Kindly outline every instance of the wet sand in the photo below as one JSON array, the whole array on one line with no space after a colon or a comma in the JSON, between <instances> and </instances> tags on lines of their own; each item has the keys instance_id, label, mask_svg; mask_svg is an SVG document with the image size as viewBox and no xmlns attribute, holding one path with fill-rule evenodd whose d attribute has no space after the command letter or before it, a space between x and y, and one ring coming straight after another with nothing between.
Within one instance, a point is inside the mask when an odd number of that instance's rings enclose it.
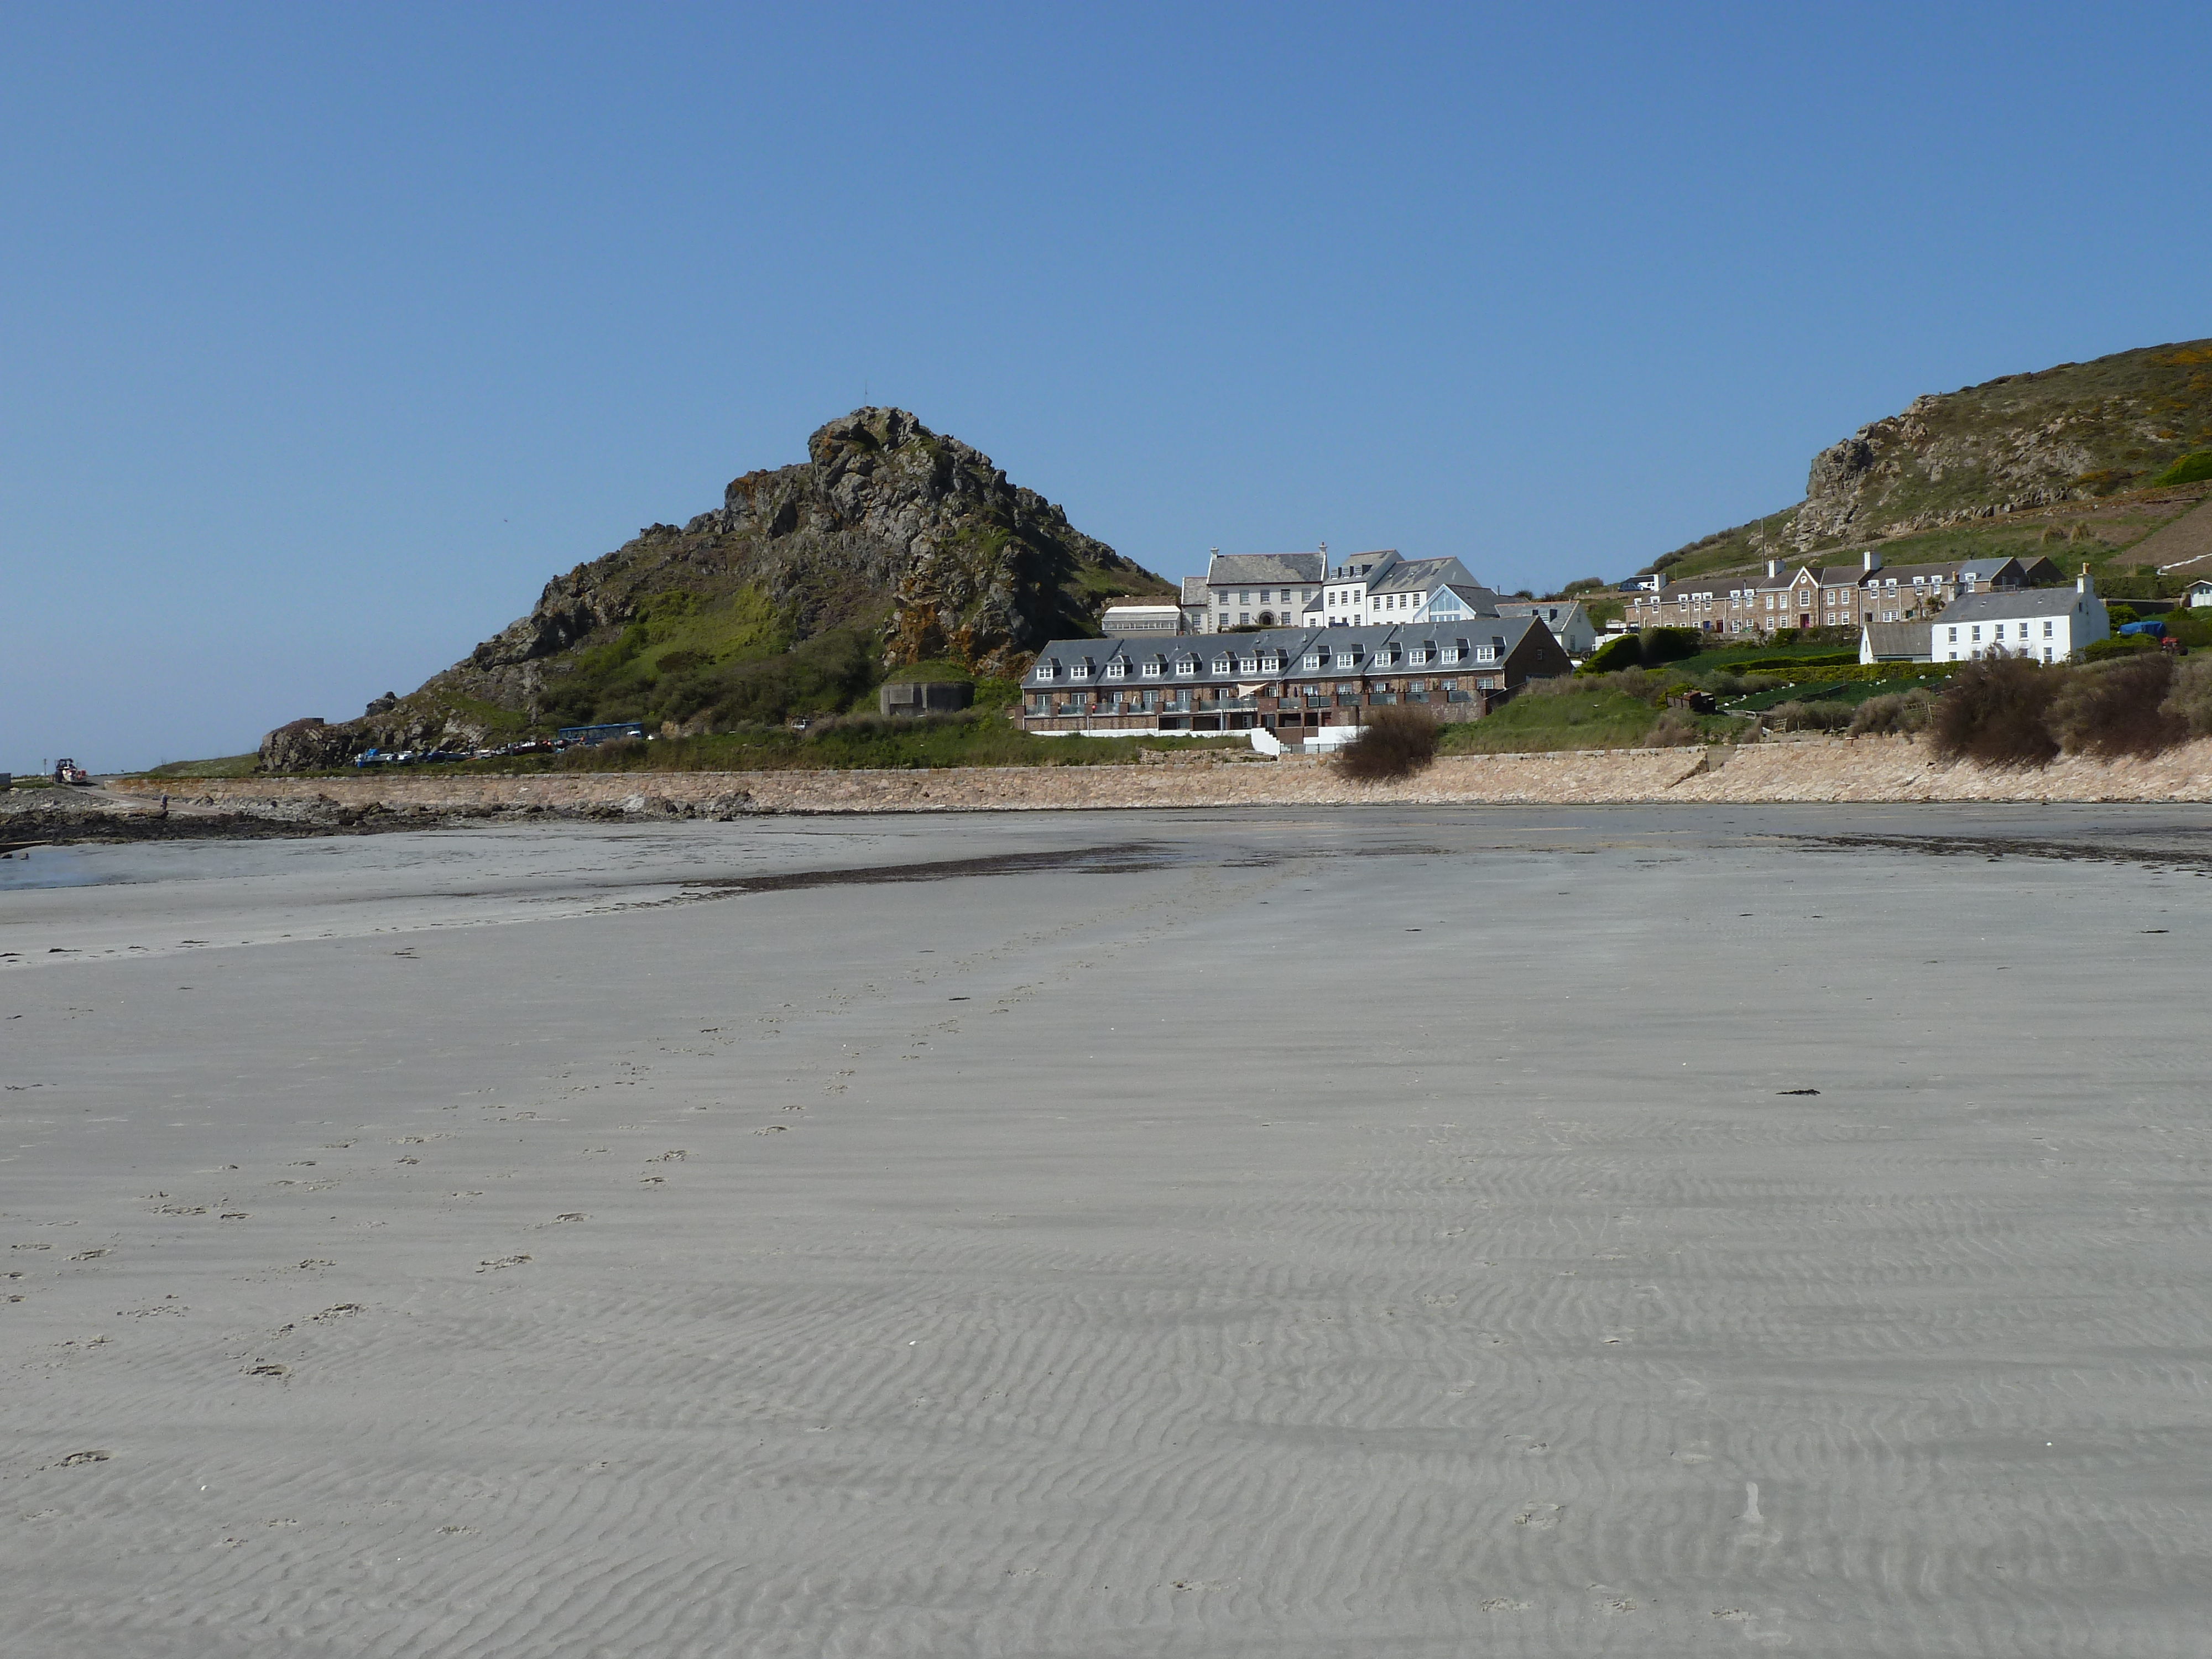
<instances>
[{"instance_id":1,"label":"wet sand","mask_svg":"<svg viewBox=\"0 0 2212 1659\"><path fill-rule=\"evenodd\" d=\"M456 831L313 842L46 849L0 875L1 1289L0 1652L9 1656L1638 1654L2197 1655L2212 1601L2212 1064L2205 1041L2212 812L2196 806L1131 811Z\"/></svg>"}]
</instances>

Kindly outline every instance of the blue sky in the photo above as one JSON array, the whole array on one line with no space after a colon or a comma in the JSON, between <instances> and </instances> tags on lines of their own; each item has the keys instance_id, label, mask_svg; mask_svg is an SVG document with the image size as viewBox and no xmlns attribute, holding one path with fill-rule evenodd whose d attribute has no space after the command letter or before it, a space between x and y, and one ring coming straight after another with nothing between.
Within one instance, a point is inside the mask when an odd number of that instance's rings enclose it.
<instances>
[{"instance_id":1,"label":"blue sky","mask_svg":"<svg viewBox=\"0 0 2212 1659\"><path fill-rule=\"evenodd\" d=\"M527 609L549 575L714 504L737 472L801 459L808 431L866 399L907 406L1065 507L1076 524L1167 576L1199 568L1205 550L1372 546L1458 556L1501 587L1623 574L1680 542L1795 501L1813 451L1922 392L2212 331L2203 15L2200 8L1801 7L422 8L8 6L0 16L0 559L11 624L0 667L0 765L26 770L62 751L103 769L241 750L284 719L352 716L375 693L409 689Z\"/></svg>"}]
</instances>

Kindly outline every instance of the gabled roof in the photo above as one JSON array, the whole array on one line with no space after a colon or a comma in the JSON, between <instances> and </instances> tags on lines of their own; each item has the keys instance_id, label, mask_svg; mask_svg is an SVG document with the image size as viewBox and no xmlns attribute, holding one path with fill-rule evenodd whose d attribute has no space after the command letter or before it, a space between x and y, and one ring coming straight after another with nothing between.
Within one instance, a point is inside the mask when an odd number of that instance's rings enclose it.
<instances>
[{"instance_id":1,"label":"gabled roof","mask_svg":"<svg viewBox=\"0 0 2212 1659\"><path fill-rule=\"evenodd\" d=\"M1210 586L1270 583L1314 583L1323 580L1325 560L1321 553L1213 555L1205 580Z\"/></svg>"},{"instance_id":2,"label":"gabled roof","mask_svg":"<svg viewBox=\"0 0 2212 1659\"><path fill-rule=\"evenodd\" d=\"M1398 560L1398 552L1394 548L1349 555L1328 568L1328 576L1329 580L1354 579L1370 574L1376 568Z\"/></svg>"},{"instance_id":3,"label":"gabled roof","mask_svg":"<svg viewBox=\"0 0 2212 1659\"><path fill-rule=\"evenodd\" d=\"M1941 613L1940 621L1946 625L1966 622L2054 617L2069 613L2079 605L2102 604L2094 594L2083 594L2071 586L2058 588L2031 589L1966 595L1952 601Z\"/></svg>"},{"instance_id":4,"label":"gabled roof","mask_svg":"<svg viewBox=\"0 0 2212 1659\"><path fill-rule=\"evenodd\" d=\"M1540 617L1553 623L1571 623L1583 608L1580 599L1525 600L1499 600L1496 603L1497 615L1515 617Z\"/></svg>"},{"instance_id":5,"label":"gabled roof","mask_svg":"<svg viewBox=\"0 0 2212 1659\"><path fill-rule=\"evenodd\" d=\"M1957 566L1961 580L1970 575L1977 580L1993 578L2008 566L2018 567L2020 562L2013 556L1972 559L1962 562Z\"/></svg>"},{"instance_id":6,"label":"gabled roof","mask_svg":"<svg viewBox=\"0 0 2212 1659\"><path fill-rule=\"evenodd\" d=\"M1863 640L1876 660L1923 659L1931 656L1931 621L1869 623L1863 625Z\"/></svg>"},{"instance_id":7,"label":"gabled roof","mask_svg":"<svg viewBox=\"0 0 2212 1659\"><path fill-rule=\"evenodd\" d=\"M1413 591L1428 591L1442 586L1477 585L1473 575L1456 556L1395 562L1381 578L1369 584L1370 593L1392 593Z\"/></svg>"},{"instance_id":8,"label":"gabled roof","mask_svg":"<svg viewBox=\"0 0 2212 1659\"><path fill-rule=\"evenodd\" d=\"M1209 598L1206 579L1204 575L1184 576L1182 584L1182 603L1188 605L1205 605Z\"/></svg>"},{"instance_id":9,"label":"gabled roof","mask_svg":"<svg viewBox=\"0 0 2212 1659\"><path fill-rule=\"evenodd\" d=\"M1838 566L1823 568L1815 572L1816 579L1822 586L1857 586L1869 573L1862 566Z\"/></svg>"}]
</instances>

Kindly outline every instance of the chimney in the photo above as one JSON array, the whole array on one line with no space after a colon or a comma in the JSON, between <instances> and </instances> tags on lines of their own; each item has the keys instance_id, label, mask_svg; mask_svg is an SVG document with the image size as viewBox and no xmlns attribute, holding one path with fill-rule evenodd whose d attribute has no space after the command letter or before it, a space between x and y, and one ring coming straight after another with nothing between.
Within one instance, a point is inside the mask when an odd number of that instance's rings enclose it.
<instances>
[{"instance_id":1,"label":"chimney","mask_svg":"<svg viewBox=\"0 0 2212 1659\"><path fill-rule=\"evenodd\" d=\"M1882 564L1881 554L1877 550L1867 550L1863 555L1863 567L1865 573L1870 574L1881 568Z\"/></svg>"},{"instance_id":2,"label":"chimney","mask_svg":"<svg viewBox=\"0 0 2212 1659\"><path fill-rule=\"evenodd\" d=\"M1778 579L1783 574L1784 561L1780 559L1769 559L1765 564L1766 575L1769 580Z\"/></svg>"},{"instance_id":3,"label":"chimney","mask_svg":"<svg viewBox=\"0 0 2212 1659\"><path fill-rule=\"evenodd\" d=\"M2076 582L2077 592L2084 595L2090 594L2093 591L2088 566L2085 562Z\"/></svg>"}]
</instances>

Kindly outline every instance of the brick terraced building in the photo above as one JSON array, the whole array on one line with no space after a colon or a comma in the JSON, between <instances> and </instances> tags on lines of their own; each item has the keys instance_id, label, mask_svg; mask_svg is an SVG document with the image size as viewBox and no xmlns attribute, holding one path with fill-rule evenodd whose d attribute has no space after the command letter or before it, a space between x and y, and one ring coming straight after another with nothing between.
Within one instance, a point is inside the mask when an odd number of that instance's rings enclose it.
<instances>
[{"instance_id":1,"label":"brick terraced building","mask_svg":"<svg viewBox=\"0 0 2212 1659\"><path fill-rule=\"evenodd\" d=\"M1481 616L1453 623L1270 629L1207 636L1063 640L1046 646L1024 679L1021 724L1030 732L1212 732L1264 729L1299 742L1306 728L1364 726L1369 709L1395 706L1423 708L1441 722L1477 719L1530 679L1571 672L1567 654L1539 617Z\"/></svg>"}]
</instances>

